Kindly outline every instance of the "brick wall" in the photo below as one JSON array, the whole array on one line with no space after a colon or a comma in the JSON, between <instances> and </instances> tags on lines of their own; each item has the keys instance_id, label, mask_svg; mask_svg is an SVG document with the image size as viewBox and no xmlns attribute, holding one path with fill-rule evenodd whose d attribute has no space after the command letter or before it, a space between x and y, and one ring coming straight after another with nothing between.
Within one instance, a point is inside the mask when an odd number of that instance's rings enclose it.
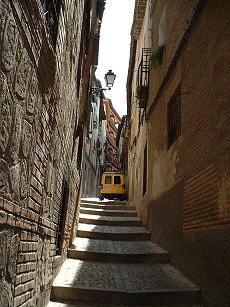
<instances>
[{"instance_id":1,"label":"brick wall","mask_svg":"<svg viewBox=\"0 0 230 307\"><path fill-rule=\"evenodd\" d=\"M229 159L228 155L229 145L229 106L228 102L229 92L227 84L228 76L228 64L227 60L228 46L227 36L229 31L225 22L225 10L221 7L217 13L217 9L212 2L205 6L198 9L198 6L191 6L183 0L183 10L175 9L175 3L167 2L167 36L162 65L151 71L151 78L150 95L148 107L151 129L149 129L149 152L154 153L154 157L149 160L149 168L154 171L149 176L149 189L155 193L149 193L149 201L174 185L178 179L183 177L185 181L184 198L184 229L203 228L229 223L229 199L227 195L229 180ZM182 134L178 141L168 149L167 144L167 104L178 85L181 84ZM201 12L194 26L189 30L193 17L196 9ZM156 23L161 13L162 3L156 1ZM184 34L188 37L184 46L180 46ZM158 32L153 39L153 47L157 43ZM170 69L171 62L174 56L174 67ZM221 164L226 166L221 168Z\"/></svg>"},{"instance_id":2,"label":"brick wall","mask_svg":"<svg viewBox=\"0 0 230 307\"><path fill-rule=\"evenodd\" d=\"M230 7L227 1L155 1L153 6L152 47L153 52L158 49L159 22L166 4L166 45L164 49L162 64L151 70L150 79L150 93L147 108L147 121L140 129L136 144L135 153L136 164L132 159L134 151L133 141L138 127L139 118L134 104L132 105L131 128L131 137L129 159L130 173L133 197L138 205L139 214L147 224L152 233L152 239L170 251L172 262L201 287L203 294L204 306L227 306L230 301L228 290L229 263L225 255L229 253L230 200L229 195L230 179L230 166L229 159L230 145L229 141L230 129L230 106L229 101L230 93L228 82L230 76L229 71L229 19L228 14ZM174 144L168 148L168 103L180 83L181 89L180 97L181 103L181 134ZM141 183L143 155L143 139L147 134L148 150L148 179L147 194L141 198L139 187Z\"/></svg>"},{"instance_id":3,"label":"brick wall","mask_svg":"<svg viewBox=\"0 0 230 307\"><path fill-rule=\"evenodd\" d=\"M0 306L45 306L49 299L50 290L53 279L59 267L66 257L66 251L71 241L71 237L78 213L78 200L80 184L80 173L76 171L76 156L71 154L77 152L77 148L73 148L73 138L75 123L78 118L78 110L79 98L76 92L76 84L75 80L80 50L81 31L83 18L84 1L64 1L59 16L59 32L55 51L49 36L40 1L14 1L0 1L1 22L0 27L1 58L0 65L0 94L1 98L0 118L1 122L0 143L0 268L1 275L0 286ZM62 256L56 257L57 239L57 233L62 205L66 206L64 217L61 250ZM68 192L68 204L62 198L64 181Z\"/></svg>"}]
</instances>

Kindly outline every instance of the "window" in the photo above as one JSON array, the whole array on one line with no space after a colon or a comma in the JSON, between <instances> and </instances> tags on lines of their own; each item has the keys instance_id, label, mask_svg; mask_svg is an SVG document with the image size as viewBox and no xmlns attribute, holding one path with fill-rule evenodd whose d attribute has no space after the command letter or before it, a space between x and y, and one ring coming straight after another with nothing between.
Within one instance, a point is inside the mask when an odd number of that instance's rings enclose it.
<instances>
[{"instance_id":1,"label":"window","mask_svg":"<svg viewBox=\"0 0 230 307\"><path fill-rule=\"evenodd\" d=\"M114 184L121 184L121 180L120 176L114 176Z\"/></svg>"},{"instance_id":2,"label":"window","mask_svg":"<svg viewBox=\"0 0 230 307\"><path fill-rule=\"evenodd\" d=\"M147 190L147 143L146 143L144 151L143 167L143 196L144 196Z\"/></svg>"},{"instance_id":3,"label":"window","mask_svg":"<svg viewBox=\"0 0 230 307\"><path fill-rule=\"evenodd\" d=\"M58 220L56 236L55 240L56 250L56 255L61 255L62 251L62 246L64 238L64 233L66 217L68 203L69 197L69 187L66 181L64 180L63 179L62 190L62 194L60 207L60 211L58 215Z\"/></svg>"},{"instance_id":4,"label":"window","mask_svg":"<svg viewBox=\"0 0 230 307\"><path fill-rule=\"evenodd\" d=\"M171 98L168 104L168 148L170 148L172 144L176 141L181 134L181 108L180 89L180 85L179 85Z\"/></svg>"},{"instance_id":5,"label":"window","mask_svg":"<svg viewBox=\"0 0 230 307\"><path fill-rule=\"evenodd\" d=\"M112 176L105 176L105 184L112 184Z\"/></svg>"},{"instance_id":6,"label":"window","mask_svg":"<svg viewBox=\"0 0 230 307\"><path fill-rule=\"evenodd\" d=\"M50 36L52 40L54 46L55 46L57 37L58 25L58 20L61 3L61 1L59 0L41 0L41 3L43 8L44 14L47 24L49 31Z\"/></svg>"}]
</instances>

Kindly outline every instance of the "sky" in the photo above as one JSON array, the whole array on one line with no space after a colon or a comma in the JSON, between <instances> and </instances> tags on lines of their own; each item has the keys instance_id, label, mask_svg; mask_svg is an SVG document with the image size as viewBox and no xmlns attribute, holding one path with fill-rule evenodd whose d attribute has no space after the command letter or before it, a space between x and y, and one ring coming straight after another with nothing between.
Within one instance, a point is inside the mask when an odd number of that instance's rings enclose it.
<instances>
[{"instance_id":1,"label":"sky","mask_svg":"<svg viewBox=\"0 0 230 307\"><path fill-rule=\"evenodd\" d=\"M112 89L105 92L104 93L106 97L111 99L114 107L120 116L127 114L126 89L126 85L129 61L131 32L133 17L135 0L106 0L105 10L102 21L100 35L99 58L98 66L96 72L96 76L102 83L102 87L106 88L104 77L108 70L110 69L117 75Z\"/></svg>"}]
</instances>

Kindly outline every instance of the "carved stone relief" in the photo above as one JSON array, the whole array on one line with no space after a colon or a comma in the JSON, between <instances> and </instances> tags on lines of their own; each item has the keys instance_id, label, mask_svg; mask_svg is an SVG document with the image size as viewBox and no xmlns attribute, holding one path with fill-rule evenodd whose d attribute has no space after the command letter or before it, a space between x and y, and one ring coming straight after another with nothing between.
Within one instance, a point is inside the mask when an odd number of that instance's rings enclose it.
<instances>
[{"instance_id":1,"label":"carved stone relief","mask_svg":"<svg viewBox=\"0 0 230 307\"><path fill-rule=\"evenodd\" d=\"M21 163L20 180L20 197L21 199L25 199L27 197L28 191L28 169L27 162L26 160L22 160Z\"/></svg>"},{"instance_id":2,"label":"carved stone relief","mask_svg":"<svg viewBox=\"0 0 230 307\"><path fill-rule=\"evenodd\" d=\"M36 101L38 98L38 82L35 70L34 69L31 75L31 78L29 88L27 100L27 113L32 114L34 113L35 105L36 105Z\"/></svg>"},{"instance_id":3,"label":"carved stone relief","mask_svg":"<svg viewBox=\"0 0 230 307\"><path fill-rule=\"evenodd\" d=\"M40 281L42 265L41 255L42 253L42 247L43 247L42 243L42 239L40 239L38 240L37 257L36 267L35 284L35 289L36 293L39 293L40 291L41 286Z\"/></svg>"},{"instance_id":4,"label":"carved stone relief","mask_svg":"<svg viewBox=\"0 0 230 307\"><path fill-rule=\"evenodd\" d=\"M6 76L1 72L0 73L0 124L1 122L0 129L0 152L4 153L7 147L9 140L10 133L12 121L12 102L10 98L9 100L9 93L7 90Z\"/></svg>"},{"instance_id":5,"label":"carved stone relief","mask_svg":"<svg viewBox=\"0 0 230 307\"><path fill-rule=\"evenodd\" d=\"M50 240L46 239L44 241L42 255L42 267L43 265L42 272L42 280L41 282L43 286L49 283L51 274L52 272L52 259L50 256L51 244Z\"/></svg>"},{"instance_id":6,"label":"carved stone relief","mask_svg":"<svg viewBox=\"0 0 230 307\"><path fill-rule=\"evenodd\" d=\"M3 45L0 51L1 63L5 72L0 71L0 158L0 187L1 195L8 199L18 201L25 204L28 192L29 180L31 175L34 153L33 148L36 142L35 129L38 118L38 107L41 103L41 96L39 92L36 70L33 66L28 53L25 47L23 39L20 35L10 7L7 3L4 3L0 0L0 8L3 7L4 11L3 13L6 18L0 21L4 24L2 28L0 42Z\"/></svg>"},{"instance_id":7,"label":"carved stone relief","mask_svg":"<svg viewBox=\"0 0 230 307\"><path fill-rule=\"evenodd\" d=\"M51 243L49 239L43 239L45 240L39 239L38 244L37 260L36 269L36 276L35 285L36 293L39 293L41 288L48 284L51 278L52 274L52 258L50 257Z\"/></svg>"},{"instance_id":8,"label":"carved stone relief","mask_svg":"<svg viewBox=\"0 0 230 307\"><path fill-rule=\"evenodd\" d=\"M19 243L19 239L18 234L16 235L14 235L11 240L9 245L8 260L8 271L9 275L12 280L15 278L17 271L17 255Z\"/></svg>"},{"instance_id":9,"label":"carved stone relief","mask_svg":"<svg viewBox=\"0 0 230 307\"><path fill-rule=\"evenodd\" d=\"M6 21L4 32L3 42L2 51L2 63L6 70L8 71L12 69L15 65L16 53L17 49L18 37L18 31L16 23L12 14L11 13Z\"/></svg>"},{"instance_id":10,"label":"carved stone relief","mask_svg":"<svg viewBox=\"0 0 230 307\"><path fill-rule=\"evenodd\" d=\"M6 307L13 306L13 298L11 290L11 287L4 279L0 281L0 294L1 292L0 301L0 306L2 307Z\"/></svg>"},{"instance_id":11,"label":"carved stone relief","mask_svg":"<svg viewBox=\"0 0 230 307\"><path fill-rule=\"evenodd\" d=\"M16 75L15 82L15 91L19 98L23 99L27 96L29 77L30 79L31 64L26 50L24 49L22 53L22 54L18 68Z\"/></svg>"},{"instance_id":12,"label":"carved stone relief","mask_svg":"<svg viewBox=\"0 0 230 307\"><path fill-rule=\"evenodd\" d=\"M20 173L20 163L18 163L16 164L11 166L9 170L10 184L10 188L12 193L17 197L19 193L19 189Z\"/></svg>"},{"instance_id":13,"label":"carved stone relief","mask_svg":"<svg viewBox=\"0 0 230 307\"><path fill-rule=\"evenodd\" d=\"M7 231L3 231L1 232L0 233L0 247L1 245L0 252L0 266L1 278L4 274L5 276L6 270L7 254L7 241L8 237L7 235Z\"/></svg>"},{"instance_id":14,"label":"carved stone relief","mask_svg":"<svg viewBox=\"0 0 230 307\"><path fill-rule=\"evenodd\" d=\"M22 144L22 151L25 158L28 158L30 154L32 142L32 125L25 120L23 120L22 133L22 140L21 138Z\"/></svg>"},{"instance_id":15,"label":"carved stone relief","mask_svg":"<svg viewBox=\"0 0 230 307\"><path fill-rule=\"evenodd\" d=\"M3 307L13 306L12 285L16 275L17 270L16 265L17 261L17 257L19 242L18 234L14 235L13 230L4 230L0 232L0 247L1 245L0 254L0 306Z\"/></svg>"},{"instance_id":16,"label":"carved stone relief","mask_svg":"<svg viewBox=\"0 0 230 307\"><path fill-rule=\"evenodd\" d=\"M8 167L5 161L1 159L0 160L0 190L1 194L5 194L7 190L7 181L8 183L7 179Z\"/></svg>"},{"instance_id":17,"label":"carved stone relief","mask_svg":"<svg viewBox=\"0 0 230 307\"><path fill-rule=\"evenodd\" d=\"M10 147L10 155L13 160L16 161L18 160L18 156L20 144L21 132L22 120L23 110L21 106L17 104L16 106L14 120L13 129Z\"/></svg>"}]
</instances>

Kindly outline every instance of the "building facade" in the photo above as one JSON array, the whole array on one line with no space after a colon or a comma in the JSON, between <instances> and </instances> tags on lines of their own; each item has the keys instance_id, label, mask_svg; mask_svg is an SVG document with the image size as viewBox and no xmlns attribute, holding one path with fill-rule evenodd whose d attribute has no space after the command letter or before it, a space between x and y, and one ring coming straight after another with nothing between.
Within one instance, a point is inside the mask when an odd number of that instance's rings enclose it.
<instances>
[{"instance_id":1,"label":"building facade","mask_svg":"<svg viewBox=\"0 0 230 307\"><path fill-rule=\"evenodd\" d=\"M119 170L127 176L128 170L128 133L127 116L125 115L123 115L121 121L121 122L118 127L118 129L116 141L117 152L118 166Z\"/></svg>"},{"instance_id":2,"label":"building facade","mask_svg":"<svg viewBox=\"0 0 230 307\"><path fill-rule=\"evenodd\" d=\"M92 83L90 99L91 99L91 108L88 122L84 148L83 161L82 197L98 197L99 193L99 189L101 174L103 170L103 166L105 153L106 139L106 133L105 116L103 104L104 95L100 81L94 77Z\"/></svg>"},{"instance_id":3,"label":"building facade","mask_svg":"<svg viewBox=\"0 0 230 307\"><path fill-rule=\"evenodd\" d=\"M153 241L170 251L172 262L202 289L204 306L227 306L230 302L228 278L230 267L227 255L230 251L230 202L229 198L230 178L229 158L230 146L229 140L230 132L230 93L228 82L230 76L229 63L229 44L228 39L230 32L228 12L230 8L229 2L197 0L191 1L158 1L145 0L136 2L132 33L130 60L127 84L128 110L128 118L130 126L129 151L129 195L131 200L135 200L141 218L151 231Z\"/></svg>"},{"instance_id":4,"label":"building facade","mask_svg":"<svg viewBox=\"0 0 230 307\"><path fill-rule=\"evenodd\" d=\"M104 100L104 107L107 127L106 128L106 143L105 154L104 167L104 171L110 172L114 172L118 171L119 168L117 156L116 137L117 139L118 126L121 122L121 119L119 115L114 108L111 100L106 98Z\"/></svg>"},{"instance_id":5,"label":"building facade","mask_svg":"<svg viewBox=\"0 0 230 307\"><path fill-rule=\"evenodd\" d=\"M0 249L0 306L44 306L48 303L53 279L66 257L67 248L71 245L77 227L79 206L78 201L80 195L82 152L85 124L84 111L86 107L90 67L96 60L98 50L99 28L104 8L104 1L50 1L46 0L24 1L16 0L12 1L0 1L1 22L0 27L1 58L0 63L0 105Z\"/></svg>"}]
</instances>

